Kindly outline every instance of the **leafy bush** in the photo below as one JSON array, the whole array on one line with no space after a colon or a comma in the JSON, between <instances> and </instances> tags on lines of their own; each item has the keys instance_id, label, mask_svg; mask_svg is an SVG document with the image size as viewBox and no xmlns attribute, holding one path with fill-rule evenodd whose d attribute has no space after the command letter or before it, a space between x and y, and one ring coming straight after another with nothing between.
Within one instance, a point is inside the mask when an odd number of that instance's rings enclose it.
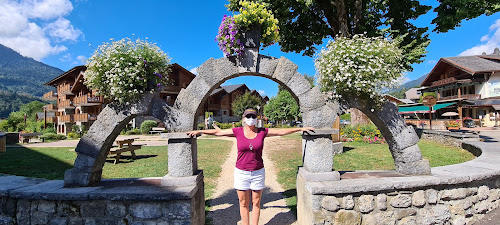
<instances>
[{"instance_id":1,"label":"leafy bush","mask_svg":"<svg viewBox=\"0 0 500 225\"><path fill-rule=\"evenodd\" d=\"M71 132L67 134L67 137L71 139L77 139L81 137L80 135L74 132Z\"/></svg>"},{"instance_id":2,"label":"leafy bush","mask_svg":"<svg viewBox=\"0 0 500 225\"><path fill-rule=\"evenodd\" d=\"M141 130L139 129L132 129L128 131L127 130L125 134L128 135L134 135L141 134Z\"/></svg>"},{"instance_id":3,"label":"leafy bush","mask_svg":"<svg viewBox=\"0 0 500 225\"><path fill-rule=\"evenodd\" d=\"M197 125L197 129L199 130L203 130L205 127L204 123L200 123Z\"/></svg>"},{"instance_id":4,"label":"leafy bush","mask_svg":"<svg viewBox=\"0 0 500 225\"><path fill-rule=\"evenodd\" d=\"M42 138L46 140L63 140L67 138L67 137L61 134L50 133L46 133L39 137Z\"/></svg>"},{"instance_id":5,"label":"leafy bush","mask_svg":"<svg viewBox=\"0 0 500 225\"><path fill-rule=\"evenodd\" d=\"M148 133L152 128L157 126L157 122L152 120L146 120L141 123L141 127L140 127L142 134L148 134Z\"/></svg>"},{"instance_id":6,"label":"leafy bush","mask_svg":"<svg viewBox=\"0 0 500 225\"><path fill-rule=\"evenodd\" d=\"M42 131L43 134L50 133L56 133L56 131L54 127L52 126L49 127L48 125L47 128L43 130Z\"/></svg>"}]
</instances>

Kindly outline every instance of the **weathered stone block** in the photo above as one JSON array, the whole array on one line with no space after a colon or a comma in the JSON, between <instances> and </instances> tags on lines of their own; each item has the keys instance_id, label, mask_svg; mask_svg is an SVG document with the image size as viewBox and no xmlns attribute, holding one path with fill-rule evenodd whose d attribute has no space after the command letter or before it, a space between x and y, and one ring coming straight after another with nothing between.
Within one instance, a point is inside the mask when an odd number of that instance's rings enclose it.
<instances>
[{"instance_id":1,"label":"weathered stone block","mask_svg":"<svg viewBox=\"0 0 500 225\"><path fill-rule=\"evenodd\" d=\"M245 51L245 54L250 54L249 56L245 55L245 58L250 59L246 61L242 61L240 57L240 59L224 57L215 60L216 68L215 66L214 74L211 75L212 79L211 81L206 80L208 85L213 86L218 83L222 81L230 78L234 75L240 73L239 67L246 67L253 72L255 72L255 65L256 59L258 52L253 51L250 49L247 51ZM240 60L239 65L238 64L237 60ZM213 82L217 81L217 83Z\"/></svg>"},{"instance_id":2,"label":"weathered stone block","mask_svg":"<svg viewBox=\"0 0 500 225\"><path fill-rule=\"evenodd\" d=\"M304 93L312 88L308 80L306 80L304 76L301 74L297 72L288 82L287 85L296 96L298 96Z\"/></svg>"},{"instance_id":3,"label":"weathered stone block","mask_svg":"<svg viewBox=\"0 0 500 225\"><path fill-rule=\"evenodd\" d=\"M378 218L374 217L376 216L372 214L366 214L362 215L362 221L361 225L375 225L379 224Z\"/></svg>"},{"instance_id":4,"label":"weathered stone block","mask_svg":"<svg viewBox=\"0 0 500 225\"><path fill-rule=\"evenodd\" d=\"M360 212L364 213L368 213L374 210L375 206L374 198L373 195L361 195L358 199L358 204L357 204L360 211Z\"/></svg>"},{"instance_id":5,"label":"weathered stone block","mask_svg":"<svg viewBox=\"0 0 500 225\"><path fill-rule=\"evenodd\" d=\"M119 203L114 202L106 204L106 215L108 215L112 217L123 217L127 214L125 205L123 203Z\"/></svg>"},{"instance_id":6,"label":"weathered stone block","mask_svg":"<svg viewBox=\"0 0 500 225\"><path fill-rule=\"evenodd\" d=\"M412 201L412 205L417 207L421 207L425 205L426 203L425 195L425 191L421 190L419 190L413 193Z\"/></svg>"},{"instance_id":7,"label":"weathered stone block","mask_svg":"<svg viewBox=\"0 0 500 225\"><path fill-rule=\"evenodd\" d=\"M196 141L193 138L189 139L168 139L168 172L170 176L175 177L182 177L193 176L197 168L197 148Z\"/></svg>"},{"instance_id":8,"label":"weathered stone block","mask_svg":"<svg viewBox=\"0 0 500 225\"><path fill-rule=\"evenodd\" d=\"M271 76L273 75L277 65L279 61L279 59L272 57L263 55L259 55L258 57L258 61L259 63L257 66L257 72L263 74L265 74Z\"/></svg>"},{"instance_id":9,"label":"weathered stone block","mask_svg":"<svg viewBox=\"0 0 500 225\"><path fill-rule=\"evenodd\" d=\"M210 86L200 77L196 77L190 84L186 89L182 89L179 94L174 104L175 108L179 109L179 110L189 114L196 114L199 107L210 90L211 86Z\"/></svg>"},{"instance_id":10,"label":"weathered stone block","mask_svg":"<svg viewBox=\"0 0 500 225\"><path fill-rule=\"evenodd\" d=\"M406 209L399 209L395 211L395 215L397 220L399 220L406 217L413 216L417 214L417 210L413 208L408 208Z\"/></svg>"},{"instance_id":11,"label":"weathered stone block","mask_svg":"<svg viewBox=\"0 0 500 225\"><path fill-rule=\"evenodd\" d=\"M353 209L355 205L354 200L352 195L346 195L348 196L344 196L342 202L342 208L349 210Z\"/></svg>"},{"instance_id":12,"label":"weathered stone block","mask_svg":"<svg viewBox=\"0 0 500 225\"><path fill-rule=\"evenodd\" d=\"M395 161L395 163L396 171L403 174L410 175L430 175L431 171L429 161L425 159L422 159L418 161L408 162L401 162Z\"/></svg>"},{"instance_id":13,"label":"weathered stone block","mask_svg":"<svg viewBox=\"0 0 500 225\"><path fill-rule=\"evenodd\" d=\"M83 204L81 206L81 214L83 217L96 218L100 218L104 217L106 208L103 202L90 202L89 203Z\"/></svg>"},{"instance_id":14,"label":"weathered stone block","mask_svg":"<svg viewBox=\"0 0 500 225\"><path fill-rule=\"evenodd\" d=\"M273 78L278 80L284 83L285 84L289 83L288 82L291 78L296 72L298 68L298 66L294 63L288 59L284 57L280 57L282 58L278 59L278 63L275 70L273 74Z\"/></svg>"},{"instance_id":15,"label":"weathered stone block","mask_svg":"<svg viewBox=\"0 0 500 225\"><path fill-rule=\"evenodd\" d=\"M334 212L335 212L340 209L340 204L337 199L336 197L332 196L327 196L325 197L324 197L321 204L322 208L323 208L329 211Z\"/></svg>"},{"instance_id":16,"label":"weathered stone block","mask_svg":"<svg viewBox=\"0 0 500 225\"><path fill-rule=\"evenodd\" d=\"M478 188L478 199L480 200L484 200L488 199L490 191L489 187L483 185Z\"/></svg>"},{"instance_id":17,"label":"weathered stone block","mask_svg":"<svg viewBox=\"0 0 500 225\"><path fill-rule=\"evenodd\" d=\"M313 127L319 129L331 128L333 125L337 116L336 112L335 112L329 107L325 105L321 106L318 107L318 108L302 112L302 116L304 124L304 126L311 127Z\"/></svg>"},{"instance_id":18,"label":"weathered stone block","mask_svg":"<svg viewBox=\"0 0 500 225\"><path fill-rule=\"evenodd\" d=\"M376 197L376 204L379 210L384 211L387 209L387 195L383 194L378 194Z\"/></svg>"},{"instance_id":19,"label":"weathered stone block","mask_svg":"<svg viewBox=\"0 0 500 225\"><path fill-rule=\"evenodd\" d=\"M477 214L484 214L488 212L490 208L490 202L486 201L482 201L477 203L474 205L474 212Z\"/></svg>"},{"instance_id":20,"label":"weathered stone block","mask_svg":"<svg viewBox=\"0 0 500 225\"><path fill-rule=\"evenodd\" d=\"M49 220L49 214L45 212L38 211L31 213L31 224L47 224Z\"/></svg>"},{"instance_id":21,"label":"weathered stone block","mask_svg":"<svg viewBox=\"0 0 500 225\"><path fill-rule=\"evenodd\" d=\"M420 140L413 127L411 126L406 126L406 128L399 133L395 134L394 139L393 151L400 151L409 147L412 146L416 145L419 141Z\"/></svg>"},{"instance_id":22,"label":"weathered stone block","mask_svg":"<svg viewBox=\"0 0 500 225\"><path fill-rule=\"evenodd\" d=\"M297 96L299 99L299 104L301 111L302 112L306 112L317 109L327 104L325 104L327 97L320 91L319 87L316 86L302 94ZM327 117L322 118L327 120ZM304 122L304 125L308 126L310 125L306 125Z\"/></svg>"},{"instance_id":23,"label":"weathered stone block","mask_svg":"<svg viewBox=\"0 0 500 225\"><path fill-rule=\"evenodd\" d=\"M404 163L409 162L413 162L421 160L422 158L421 152L418 146L419 145L413 145L401 150L397 150L397 154L395 154L394 159L397 162L402 162Z\"/></svg>"},{"instance_id":24,"label":"weathered stone block","mask_svg":"<svg viewBox=\"0 0 500 225\"><path fill-rule=\"evenodd\" d=\"M375 213L374 215L377 220L378 223L376 224L396 224L396 220L395 213L392 211L389 211L385 212Z\"/></svg>"},{"instance_id":25,"label":"weathered stone block","mask_svg":"<svg viewBox=\"0 0 500 225\"><path fill-rule=\"evenodd\" d=\"M12 198L4 197L6 198L1 198L0 205L0 215L8 216L10 217L14 217L16 213L16 204L17 200Z\"/></svg>"},{"instance_id":26,"label":"weathered stone block","mask_svg":"<svg viewBox=\"0 0 500 225\"><path fill-rule=\"evenodd\" d=\"M335 217L335 221L334 224L337 225L360 225L361 223L361 214L355 211L340 210L340 211L336 213Z\"/></svg>"},{"instance_id":27,"label":"weathered stone block","mask_svg":"<svg viewBox=\"0 0 500 225\"><path fill-rule=\"evenodd\" d=\"M410 217L402 218L398 223L398 225L418 225L416 219L415 215Z\"/></svg>"},{"instance_id":28,"label":"weathered stone block","mask_svg":"<svg viewBox=\"0 0 500 225\"><path fill-rule=\"evenodd\" d=\"M465 220L465 216L461 215L455 215L457 216L453 216L451 223L453 225L466 225L467 223L466 218Z\"/></svg>"},{"instance_id":29,"label":"weathered stone block","mask_svg":"<svg viewBox=\"0 0 500 225\"><path fill-rule=\"evenodd\" d=\"M304 168L308 171L313 173L320 172L327 172L332 171L333 165L333 143L330 136L326 137L318 136L304 136L303 139L303 153Z\"/></svg>"},{"instance_id":30,"label":"weathered stone block","mask_svg":"<svg viewBox=\"0 0 500 225\"><path fill-rule=\"evenodd\" d=\"M464 188L457 188L459 189L455 189L443 190L439 192L439 198L446 201L449 200L453 200L464 199L467 195L467 190Z\"/></svg>"},{"instance_id":31,"label":"weathered stone block","mask_svg":"<svg viewBox=\"0 0 500 225\"><path fill-rule=\"evenodd\" d=\"M40 211L48 213L55 213L56 211L56 206L55 202L51 201L45 201L43 200L39 202L38 209Z\"/></svg>"},{"instance_id":32,"label":"weathered stone block","mask_svg":"<svg viewBox=\"0 0 500 225\"><path fill-rule=\"evenodd\" d=\"M63 217L79 217L80 215L80 209L79 205L75 204L74 202L68 201L59 201L57 205L57 209L58 215L62 216Z\"/></svg>"},{"instance_id":33,"label":"weathered stone block","mask_svg":"<svg viewBox=\"0 0 500 225\"><path fill-rule=\"evenodd\" d=\"M0 225L13 225L15 224L13 218L9 217L0 216Z\"/></svg>"},{"instance_id":34,"label":"weathered stone block","mask_svg":"<svg viewBox=\"0 0 500 225\"><path fill-rule=\"evenodd\" d=\"M412 200L411 195L401 194L394 197L390 200L390 205L396 208L406 208L410 206L411 206Z\"/></svg>"},{"instance_id":35,"label":"weathered stone block","mask_svg":"<svg viewBox=\"0 0 500 225\"><path fill-rule=\"evenodd\" d=\"M447 222L451 219L451 215L450 211L449 206L443 205L436 205L434 206L420 209L418 214L417 215L417 224L447 224Z\"/></svg>"},{"instance_id":36,"label":"weathered stone block","mask_svg":"<svg viewBox=\"0 0 500 225\"><path fill-rule=\"evenodd\" d=\"M49 225L67 225L68 223L68 219L63 217L58 217L50 219Z\"/></svg>"},{"instance_id":37,"label":"weathered stone block","mask_svg":"<svg viewBox=\"0 0 500 225\"><path fill-rule=\"evenodd\" d=\"M131 215L137 218L144 219L153 219L162 217L161 203L131 203L130 206L129 210Z\"/></svg>"},{"instance_id":38,"label":"weathered stone block","mask_svg":"<svg viewBox=\"0 0 500 225\"><path fill-rule=\"evenodd\" d=\"M187 201L173 201L175 202L170 202L162 205L162 210L163 216L169 219L186 219L191 217L190 213L191 211L191 204Z\"/></svg>"},{"instance_id":39,"label":"weathered stone block","mask_svg":"<svg viewBox=\"0 0 500 225\"><path fill-rule=\"evenodd\" d=\"M426 189L425 195L426 193L427 202L430 204L435 204L437 203L439 199L438 198L438 192L434 189L428 189L427 191Z\"/></svg>"}]
</instances>

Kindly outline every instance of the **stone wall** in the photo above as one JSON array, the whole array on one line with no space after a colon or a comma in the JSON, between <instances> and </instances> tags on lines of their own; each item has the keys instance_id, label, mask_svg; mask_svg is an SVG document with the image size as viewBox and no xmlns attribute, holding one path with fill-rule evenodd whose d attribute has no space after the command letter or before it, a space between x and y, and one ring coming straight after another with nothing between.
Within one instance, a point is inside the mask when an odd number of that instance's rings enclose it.
<instances>
[{"instance_id":1,"label":"stone wall","mask_svg":"<svg viewBox=\"0 0 500 225\"><path fill-rule=\"evenodd\" d=\"M197 184L189 186L180 186L164 185L161 178L125 179L103 180L99 186L82 188L64 188L62 180L49 180L6 175L0 174L0 225L29 224L81 225L86 224L126 224L131 225L154 224L204 224L205 220L203 180L200 173L197 178Z\"/></svg>"},{"instance_id":2,"label":"stone wall","mask_svg":"<svg viewBox=\"0 0 500 225\"><path fill-rule=\"evenodd\" d=\"M480 138L478 134L458 132L443 131L433 130L427 130L417 129L417 132L421 139L425 139L432 140L439 143L455 147L461 147L463 142L466 141L480 141Z\"/></svg>"},{"instance_id":3,"label":"stone wall","mask_svg":"<svg viewBox=\"0 0 500 225\"><path fill-rule=\"evenodd\" d=\"M399 224L470 224L479 219L500 205L500 162L500 155L495 145L481 142L464 142L462 147L480 156L473 160L464 163L432 168L431 176L395 176L372 178L346 179L317 182L304 168L300 168L297 178L297 194L298 198L297 207L299 224L350 224Z\"/></svg>"}]
</instances>

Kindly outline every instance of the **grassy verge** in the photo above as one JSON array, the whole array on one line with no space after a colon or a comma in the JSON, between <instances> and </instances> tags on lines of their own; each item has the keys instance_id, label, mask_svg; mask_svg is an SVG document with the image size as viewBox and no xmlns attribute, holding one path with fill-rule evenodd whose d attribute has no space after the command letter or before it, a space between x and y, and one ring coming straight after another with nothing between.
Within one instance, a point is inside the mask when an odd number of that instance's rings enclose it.
<instances>
[{"instance_id":1,"label":"grassy verge","mask_svg":"<svg viewBox=\"0 0 500 225\"><path fill-rule=\"evenodd\" d=\"M334 157L334 169L340 171L365 170L394 170L394 163L387 144L367 144L363 142L347 142L342 144L344 145L344 153ZM294 143L292 148L271 152L270 157L277 169L278 173L278 181L285 190L286 201L288 206L296 215L296 179L297 167L302 165L301 154L301 138L300 134L294 134L283 137ZM446 146L429 140L421 140L418 144L422 152L423 157L429 160L432 167L455 164L471 160L475 158L473 155L464 149Z\"/></svg>"}]
</instances>

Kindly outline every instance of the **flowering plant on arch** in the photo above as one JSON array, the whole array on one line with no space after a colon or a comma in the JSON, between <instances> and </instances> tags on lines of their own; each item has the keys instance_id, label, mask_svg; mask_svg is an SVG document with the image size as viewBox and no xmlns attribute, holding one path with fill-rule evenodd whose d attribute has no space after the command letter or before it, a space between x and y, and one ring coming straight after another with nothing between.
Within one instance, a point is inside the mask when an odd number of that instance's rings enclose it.
<instances>
[{"instance_id":1,"label":"flowering plant on arch","mask_svg":"<svg viewBox=\"0 0 500 225\"><path fill-rule=\"evenodd\" d=\"M134 42L127 37L118 41L111 39L111 43L104 43L98 47L93 54L87 61L87 69L84 75L85 81L85 85L92 89L97 89L98 93L103 95L107 98L119 101L120 103L127 102L137 99L141 94L169 84L168 74L170 66L170 60L167 55L155 44L138 38Z\"/></svg>"},{"instance_id":2,"label":"flowering plant on arch","mask_svg":"<svg viewBox=\"0 0 500 225\"><path fill-rule=\"evenodd\" d=\"M366 37L363 35L355 35L351 38L343 37L336 37L334 41L330 40L325 48L322 49L315 59L315 65L320 86L322 91L330 93L331 99L338 99L345 95L357 95L367 99L372 99L378 102L383 102L382 91L396 86L401 83L404 70L402 50L398 46L398 40L391 40L379 37Z\"/></svg>"}]
</instances>

